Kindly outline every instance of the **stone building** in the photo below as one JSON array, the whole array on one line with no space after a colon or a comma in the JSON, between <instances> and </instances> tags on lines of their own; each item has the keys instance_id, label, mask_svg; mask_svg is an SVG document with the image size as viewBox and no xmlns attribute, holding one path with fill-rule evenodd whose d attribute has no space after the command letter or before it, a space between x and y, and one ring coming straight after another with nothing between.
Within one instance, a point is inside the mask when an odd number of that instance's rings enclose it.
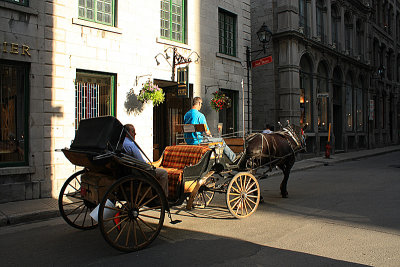
<instances>
[{"instance_id":1,"label":"stone building","mask_svg":"<svg viewBox=\"0 0 400 267\"><path fill-rule=\"evenodd\" d=\"M69 146L81 119L104 115L115 115L121 122L135 124L137 131L136 139L150 158L157 159L165 146L175 143L174 125L181 122L184 114L190 107L192 96L203 96L203 103L209 103L215 90L222 90L233 99L233 106L218 114L206 104L203 111L206 115L211 131L215 133L218 122L224 123L224 132L240 131L242 126L239 118L243 117L241 106L244 97L242 87L247 88L246 81L245 47L250 45L250 0L205 0L118 1L114 0L65 1L51 0L38 1L18 0L0 0L0 104L1 108L0 171L0 202L50 197L57 197L64 180L78 169L56 150ZM137 96L142 86L148 79L164 90L166 98L164 103L156 107L138 102Z\"/></svg>"},{"instance_id":2,"label":"stone building","mask_svg":"<svg viewBox=\"0 0 400 267\"><path fill-rule=\"evenodd\" d=\"M295 124L307 127L308 140L307 144L309 152L319 153L324 151L328 138L335 151L376 147L399 143L400 113L399 91L400 83L400 2L391 0L387 1L327 0L251 0L252 32L256 32L264 22L273 31L272 41L267 51L273 58L273 64L253 68L253 129L261 129L266 122L276 126L278 121L284 122L288 120ZM253 49L258 45L256 38L252 38ZM261 55L252 55L253 60ZM329 135L329 124L332 128Z\"/></svg>"}]
</instances>

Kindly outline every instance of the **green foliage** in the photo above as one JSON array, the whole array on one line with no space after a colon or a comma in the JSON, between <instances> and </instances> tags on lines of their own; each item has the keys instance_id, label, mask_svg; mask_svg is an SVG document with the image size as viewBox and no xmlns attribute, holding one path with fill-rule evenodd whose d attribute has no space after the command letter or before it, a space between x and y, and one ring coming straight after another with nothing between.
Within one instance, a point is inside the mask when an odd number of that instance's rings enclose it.
<instances>
[{"instance_id":1,"label":"green foliage","mask_svg":"<svg viewBox=\"0 0 400 267\"><path fill-rule=\"evenodd\" d=\"M211 107L216 111L219 111L225 108L227 108L231 107L231 99L225 95L225 94L220 91L215 91L217 92L212 93L213 97L210 102Z\"/></svg>"},{"instance_id":2,"label":"green foliage","mask_svg":"<svg viewBox=\"0 0 400 267\"><path fill-rule=\"evenodd\" d=\"M146 103L151 100L153 101L153 106L157 106L165 101L165 94L161 88L154 84L149 80L143 85L143 86L138 96L138 100L144 103Z\"/></svg>"}]
</instances>

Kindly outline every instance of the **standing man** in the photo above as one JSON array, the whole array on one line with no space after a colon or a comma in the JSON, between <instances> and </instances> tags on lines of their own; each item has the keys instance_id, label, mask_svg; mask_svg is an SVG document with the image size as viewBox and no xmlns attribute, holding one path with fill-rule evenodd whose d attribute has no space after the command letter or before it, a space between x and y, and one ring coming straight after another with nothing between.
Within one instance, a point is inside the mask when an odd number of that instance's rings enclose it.
<instances>
[{"instance_id":1,"label":"standing man","mask_svg":"<svg viewBox=\"0 0 400 267\"><path fill-rule=\"evenodd\" d=\"M184 124L205 124L206 129L205 133L208 135L204 141L209 142L223 142L224 152L227 157L233 162L235 161L236 157L235 153L227 146L222 138L213 138L209 129L205 116L200 111L203 102L201 97L194 97L192 104L192 108L185 114L184 119ZM186 143L190 145L197 145L203 142L203 136L201 132L194 132L192 133L185 133L184 136Z\"/></svg>"},{"instance_id":2,"label":"standing man","mask_svg":"<svg viewBox=\"0 0 400 267\"><path fill-rule=\"evenodd\" d=\"M129 134L126 134L126 136L124 140L122 148L127 154L143 162L146 162L143 158L138 147L137 146L134 141L135 139L136 134L135 127L131 124L126 124L125 127ZM165 194L168 198L168 175L167 171L161 168L156 168L155 171L156 173L156 177L165 193Z\"/></svg>"}]
</instances>

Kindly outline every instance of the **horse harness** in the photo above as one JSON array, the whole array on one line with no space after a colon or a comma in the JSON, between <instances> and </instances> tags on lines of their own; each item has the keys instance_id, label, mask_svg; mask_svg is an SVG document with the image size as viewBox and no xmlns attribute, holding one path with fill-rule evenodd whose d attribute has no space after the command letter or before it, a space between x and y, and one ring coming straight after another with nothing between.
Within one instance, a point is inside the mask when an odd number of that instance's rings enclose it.
<instances>
[{"instance_id":1,"label":"horse harness","mask_svg":"<svg viewBox=\"0 0 400 267\"><path fill-rule=\"evenodd\" d=\"M246 138L246 141L249 142L258 136L261 136L262 139L261 144L261 152L256 154L252 157L251 158L252 161L258 157L261 163L262 156L263 157L273 158L273 160L270 160L269 163L270 170L272 170L272 164L277 161L284 159L290 155L295 155L296 152L303 149L302 145L296 134L295 134L293 130L289 125L288 127L290 128L285 128L281 131L275 132L274 133L279 135L285 138L285 139L288 143L289 147L292 149L292 153L289 154L282 157L278 157L274 155L271 157L270 141L267 139L265 134L259 133L254 133L250 135ZM274 147L274 151L278 150L277 149L277 144L274 138L272 140L272 146ZM264 154L264 139L268 149L268 154ZM292 142L288 141L290 137L294 141Z\"/></svg>"}]
</instances>

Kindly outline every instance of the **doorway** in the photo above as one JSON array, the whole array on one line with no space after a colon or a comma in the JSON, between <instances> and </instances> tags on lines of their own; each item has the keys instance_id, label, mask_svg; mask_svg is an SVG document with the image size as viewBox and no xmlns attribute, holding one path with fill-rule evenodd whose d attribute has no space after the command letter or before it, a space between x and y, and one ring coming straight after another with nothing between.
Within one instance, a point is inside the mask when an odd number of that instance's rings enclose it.
<instances>
[{"instance_id":1,"label":"doorway","mask_svg":"<svg viewBox=\"0 0 400 267\"><path fill-rule=\"evenodd\" d=\"M334 147L335 151L344 149L343 148L342 121L342 116L341 87L340 85L333 85L333 133L335 137L335 142Z\"/></svg>"},{"instance_id":2,"label":"doorway","mask_svg":"<svg viewBox=\"0 0 400 267\"><path fill-rule=\"evenodd\" d=\"M193 93L193 86L189 84L189 97L182 98L177 96L177 89L178 91L177 83L169 81L155 80L158 86L162 88L165 94L165 102L153 108L153 159L154 161L159 159L166 146L175 145L176 139L175 124L183 124L183 118L185 114L191 107L191 101Z\"/></svg>"},{"instance_id":3,"label":"doorway","mask_svg":"<svg viewBox=\"0 0 400 267\"><path fill-rule=\"evenodd\" d=\"M238 126L238 97L239 95L237 91L230 90L224 89L220 89L225 95L231 99L231 106L228 108L222 109L219 113L219 122L223 124L222 130L222 134L226 135L227 134L233 134L237 132Z\"/></svg>"}]
</instances>

